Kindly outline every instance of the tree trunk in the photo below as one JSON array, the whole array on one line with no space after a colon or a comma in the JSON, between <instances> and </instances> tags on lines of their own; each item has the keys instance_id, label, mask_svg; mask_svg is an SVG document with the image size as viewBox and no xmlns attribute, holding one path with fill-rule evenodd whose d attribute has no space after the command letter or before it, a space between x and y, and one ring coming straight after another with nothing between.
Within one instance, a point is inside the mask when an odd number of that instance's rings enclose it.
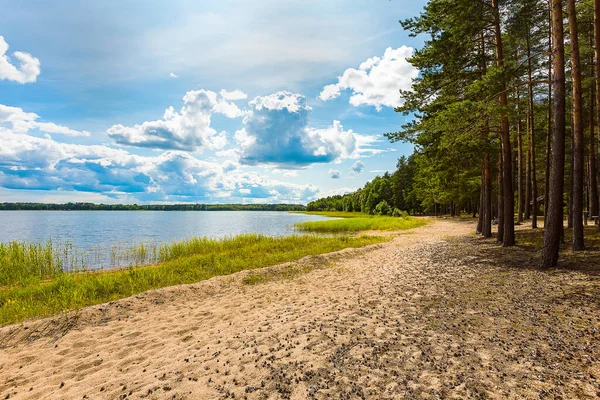
<instances>
[{"instance_id":1,"label":"tree trunk","mask_svg":"<svg viewBox=\"0 0 600 400\"><path fill-rule=\"evenodd\" d=\"M558 259L561 231L563 224L563 201L564 177L565 145L565 73L563 19L562 0L552 0L552 35L553 73L552 83L554 96L553 107L553 127L552 132L553 142L551 172L549 186L549 207L545 224L541 266L546 269L556 266Z\"/></svg>"},{"instance_id":2,"label":"tree trunk","mask_svg":"<svg viewBox=\"0 0 600 400\"><path fill-rule=\"evenodd\" d=\"M553 46L552 41L552 0L548 0L549 8L549 24L548 41L549 45L548 66L548 90L547 121L546 144L545 180L544 201L544 223L546 226L546 221L549 204L550 169L551 161L552 126L553 119L553 115L552 111L553 105L552 88L553 90L552 73L552 50Z\"/></svg>"},{"instance_id":3,"label":"tree trunk","mask_svg":"<svg viewBox=\"0 0 600 400\"><path fill-rule=\"evenodd\" d=\"M498 173L497 177L498 193L498 207L497 211L498 217L498 225L497 242L502 244L504 237L504 210L503 181L503 175L504 167L503 158L502 145L500 142L497 164Z\"/></svg>"},{"instance_id":4,"label":"tree trunk","mask_svg":"<svg viewBox=\"0 0 600 400\"><path fill-rule=\"evenodd\" d=\"M514 196L513 185L512 162L512 154L510 138L510 130L507 112L508 106L508 101L505 83L503 79L500 86L501 93L499 97L500 108L500 117L501 125L500 130L502 145L502 162L503 166L502 183L504 213L503 232L503 246L512 246L515 244L514 225ZM500 69L504 69L504 61L502 37L500 22L500 16L498 4L498 0L492 0L492 5L495 13L494 24L497 64Z\"/></svg>"},{"instance_id":5,"label":"tree trunk","mask_svg":"<svg viewBox=\"0 0 600 400\"><path fill-rule=\"evenodd\" d=\"M525 179L526 177L525 192L525 220L529 220L531 216L531 191L532 193L531 186L532 188L531 181L531 150L529 145L528 147L526 157L526 174ZM529 114L527 117L527 129L529 132Z\"/></svg>"},{"instance_id":6,"label":"tree trunk","mask_svg":"<svg viewBox=\"0 0 600 400\"><path fill-rule=\"evenodd\" d=\"M594 50L594 54L596 58L596 64L595 62L596 72L596 120L600 125L600 0L594 0ZM600 140L597 148L600 150ZM600 212L597 208L596 216ZM598 229L600 232L600 222L598 225Z\"/></svg>"},{"instance_id":7,"label":"tree trunk","mask_svg":"<svg viewBox=\"0 0 600 400\"><path fill-rule=\"evenodd\" d=\"M519 117L517 124L517 141L518 155L517 176L518 198L518 207L517 224L521 224L523 221L525 198L523 191L523 155L522 126L522 122ZM517 90L517 109L519 106L519 95Z\"/></svg>"},{"instance_id":8,"label":"tree trunk","mask_svg":"<svg viewBox=\"0 0 600 400\"><path fill-rule=\"evenodd\" d=\"M591 92L590 103L589 130L590 134L589 151L589 216L590 218L598 215L598 188L597 173L596 152L595 147L596 143L594 110L595 104L595 91L593 86Z\"/></svg>"},{"instance_id":9,"label":"tree trunk","mask_svg":"<svg viewBox=\"0 0 600 400\"><path fill-rule=\"evenodd\" d=\"M485 181L485 176L483 171L484 167L484 163L482 163L482 167L481 184L479 200L479 210L478 221L476 229L476 233L479 234L483 233L483 223L484 217L483 213L484 207L484 203Z\"/></svg>"},{"instance_id":10,"label":"tree trunk","mask_svg":"<svg viewBox=\"0 0 600 400\"><path fill-rule=\"evenodd\" d=\"M572 206L573 220L573 251L579 251L584 250L583 204L584 200L584 138L582 94L581 70L576 9L575 0L567 0L569 19L571 46L571 63L573 92L572 96L573 100L573 147L572 151L573 163L573 202Z\"/></svg>"},{"instance_id":11,"label":"tree trunk","mask_svg":"<svg viewBox=\"0 0 600 400\"><path fill-rule=\"evenodd\" d=\"M571 124L570 131L570 146L571 154L569 158L569 178L568 185L569 183L568 190L568 202L567 227L572 230L573 226L573 180L574 166L573 149L574 147L573 124Z\"/></svg>"},{"instance_id":12,"label":"tree trunk","mask_svg":"<svg viewBox=\"0 0 600 400\"><path fill-rule=\"evenodd\" d=\"M484 217L483 222L482 233L485 238L488 238L492 237L492 230L491 226L492 218L492 189L491 166L491 159L490 152L486 150L484 157L484 179L485 183L484 188L484 200L483 205Z\"/></svg>"},{"instance_id":13,"label":"tree trunk","mask_svg":"<svg viewBox=\"0 0 600 400\"><path fill-rule=\"evenodd\" d=\"M537 229L537 217L538 205L537 200L538 192L537 187L536 164L535 139L535 128L533 88L531 52L530 39L530 31L528 27L526 44L527 42L528 64L528 78L529 82L528 89L529 117L529 145L530 149L529 153L531 162L530 167L531 191L532 205L530 207L532 218L532 229Z\"/></svg>"}]
</instances>

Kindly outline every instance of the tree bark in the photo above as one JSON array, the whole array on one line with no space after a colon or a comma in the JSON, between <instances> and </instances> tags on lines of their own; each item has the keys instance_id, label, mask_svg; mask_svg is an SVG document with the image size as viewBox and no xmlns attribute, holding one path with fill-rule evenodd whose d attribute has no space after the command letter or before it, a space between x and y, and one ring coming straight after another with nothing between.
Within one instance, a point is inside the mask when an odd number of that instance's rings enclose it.
<instances>
[{"instance_id":1,"label":"tree bark","mask_svg":"<svg viewBox=\"0 0 600 400\"><path fill-rule=\"evenodd\" d=\"M483 234L484 206L485 179L484 170L483 172L484 166L484 162L482 162L482 167L481 184L479 200L479 210L478 221L476 229L476 233L479 234Z\"/></svg>"},{"instance_id":2,"label":"tree bark","mask_svg":"<svg viewBox=\"0 0 600 400\"><path fill-rule=\"evenodd\" d=\"M535 139L535 121L533 89L531 52L530 37L530 29L528 28L526 41L528 58L528 78L529 82L528 89L529 117L529 145L530 149L529 153L531 162L530 167L531 192L532 204L530 208L532 219L532 229L537 229L537 217L538 205L537 200L538 192L537 187L536 164Z\"/></svg>"},{"instance_id":3,"label":"tree bark","mask_svg":"<svg viewBox=\"0 0 600 400\"><path fill-rule=\"evenodd\" d=\"M525 198L523 190L523 152L522 129L522 122L520 118L519 118L517 123L518 157L517 173L518 201L518 209L517 224L521 224L523 221Z\"/></svg>"},{"instance_id":4,"label":"tree bark","mask_svg":"<svg viewBox=\"0 0 600 400\"><path fill-rule=\"evenodd\" d=\"M573 134L574 130L573 128L573 124L571 123L569 135L571 154L569 158L569 167L568 188L567 193L568 191L567 225L568 229L573 229L573 180L574 164L574 160L572 154L574 146L574 139Z\"/></svg>"},{"instance_id":5,"label":"tree bark","mask_svg":"<svg viewBox=\"0 0 600 400\"><path fill-rule=\"evenodd\" d=\"M572 150L573 166L573 201L572 205L573 225L573 240L572 247L574 251L579 251L584 250L583 206L584 198L584 139L582 93L581 68L579 46L577 20L575 0L567 0L570 31L571 47L571 70L573 90L572 96L573 100L573 146Z\"/></svg>"},{"instance_id":6,"label":"tree bark","mask_svg":"<svg viewBox=\"0 0 600 400\"><path fill-rule=\"evenodd\" d=\"M526 156L526 168L525 177L526 181L525 186L525 220L529 220L531 216L531 196L532 190L531 179L532 181L531 172L531 152L530 146L528 146ZM529 122L530 124L529 118L529 114L527 117L527 130L529 133Z\"/></svg>"},{"instance_id":7,"label":"tree bark","mask_svg":"<svg viewBox=\"0 0 600 400\"><path fill-rule=\"evenodd\" d=\"M484 157L484 179L485 183L484 188L484 215L482 231L482 235L486 238L492 238L492 230L491 226L492 218L492 188L491 165L491 159L490 152L486 150Z\"/></svg>"},{"instance_id":8,"label":"tree bark","mask_svg":"<svg viewBox=\"0 0 600 400\"><path fill-rule=\"evenodd\" d=\"M553 102L552 89L553 89L552 74L552 0L548 0L549 8L549 21L548 41L549 45L548 58L548 90L547 121L546 144L545 180L544 201L544 223L546 226L546 221L549 204L550 169L551 161L552 126L553 118L552 107L553 109Z\"/></svg>"},{"instance_id":9,"label":"tree bark","mask_svg":"<svg viewBox=\"0 0 600 400\"><path fill-rule=\"evenodd\" d=\"M564 178L565 144L565 68L562 0L552 0L552 34L553 74L552 83L554 96L553 107L553 124L552 135L553 141L551 171L549 186L549 207L545 224L541 264L542 268L550 268L556 266L558 259L561 231L563 224L563 202Z\"/></svg>"},{"instance_id":10,"label":"tree bark","mask_svg":"<svg viewBox=\"0 0 600 400\"><path fill-rule=\"evenodd\" d=\"M508 101L505 83L503 79L500 86L501 93L499 97L501 126L500 131L502 146L502 183L504 214L503 231L503 246L513 246L515 243L514 226L514 196L513 185L512 162L512 154L510 138L510 130L507 112L508 106ZM500 22L500 16L498 4L498 0L492 0L492 6L495 12L494 25L497 64L500 69L504 69L504 59L502 37Z\"/></svg>"},{"instance_id":11,"label":"tree bark","mask_svg":"<svg viewBox=\"0 0 600 400\"><path fill-rule=\"evenodd\" d=\"M598 188L597 173L596 152L595 148L596 144L595 125L594 109L595 105L595 92L594 87L592 87L590 99L590 113L589 130L590 134L589 151L589 216L590 218L598 215Z\"/></svg>"},{"instance_id":12,"label":"tree bark","mask_svg":"<svg viewBox=\"0 0 600 400\"><path fill-rule=\"evenodd\" d=\"M594 21L595 63L595 76L596 98L596 110L597 116L596 120L600 125L600 0L594 0ZM600 152L600 137L599 142L598 149ZM597 209L596 216L600 211L600 209ZM600 232L600 222L598 225L598 229Z\"/></svg>"},{"instance_id":13,"label":"tree bark","mask_svg":"<svg viewBox=\"0 0 600 400\"><path fill-rule=\"evenodd\" d=\"M497 242L502 244L504 237L504 223L505 215L504 210L503 179L504 173L503 175L504 168L502 147L502 143L500 143L497 164L498 173L497 177L498 193L498 207L497 211L498 215L498 223Z\"/></svg>"}]
</instances>

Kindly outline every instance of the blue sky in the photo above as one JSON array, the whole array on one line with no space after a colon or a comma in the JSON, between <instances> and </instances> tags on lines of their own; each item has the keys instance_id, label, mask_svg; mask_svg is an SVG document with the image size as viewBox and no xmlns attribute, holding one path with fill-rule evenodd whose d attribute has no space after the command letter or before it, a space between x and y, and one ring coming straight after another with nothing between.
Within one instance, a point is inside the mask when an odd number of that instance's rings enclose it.
<instances>
[{"instance_id":1,"label":"blue sky","mask_svg":"<svg viewBox=\"0 0 600 400\"><path fill-rule=\"evenodd\" d=\"M0 1L0 201L56 202L77 201L143 203L176 202L281 202L304 203L321 196L357 189L376 175L395 168L397 158L412 151L410 144L389 144L381 134L398 129L405 119L392 108L401 103L397 89L407 88L418 72L404 60L422 44L420 38L409 38L397 21L418 14L426 2L402 0L256 1L141 1L31 0L26 2Z\"/></svg>"}]
</instances>

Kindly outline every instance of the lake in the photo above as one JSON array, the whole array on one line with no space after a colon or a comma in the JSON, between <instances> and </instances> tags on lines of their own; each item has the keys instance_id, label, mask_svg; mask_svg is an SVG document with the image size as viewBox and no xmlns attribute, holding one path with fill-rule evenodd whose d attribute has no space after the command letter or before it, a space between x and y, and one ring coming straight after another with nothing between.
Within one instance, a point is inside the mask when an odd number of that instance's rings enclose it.
<instances>
[{"instance_id":1,"label":"lake","mask_svg":"<svg viewBox=\"0 0 600 400\"><path fill-rule=\"evenodd\" d=\"M108 262L107 249L123 249L136 244L155 244L166 243L196 236L219 238L246 233L256 233L272 236L284 236L296 233L292 224L299 222L331 219L319 216L284 212L248 211L207 211L203 212L153 211L0 211L0 242L21 241L36 243L45 243L50 240L58 244L70 243L85 256L87 266L91 268L123 266Z\"/></svg>"}]
</instances>

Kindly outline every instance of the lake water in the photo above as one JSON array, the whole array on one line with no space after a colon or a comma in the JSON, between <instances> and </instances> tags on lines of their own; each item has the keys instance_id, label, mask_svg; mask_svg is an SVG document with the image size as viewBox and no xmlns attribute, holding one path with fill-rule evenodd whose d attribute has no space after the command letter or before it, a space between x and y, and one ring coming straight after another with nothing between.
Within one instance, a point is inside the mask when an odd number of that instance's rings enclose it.
<instances>
[{"instance_id":1,"label":"lake water","mask_svg":"<svg viewBox=\"0 0 600 400\"><path fill-rule=\"evenodd\" d=\"M165 243L196 236L219 238L246 233L258 233L271 236L284 236L296 233L292 224L299 222L329 219L319 216L281 212L227 211L210 212L144 211L0 211L0 242L19 241L38 243L45 243L50 240L59 244L70 243L79 251L86 253L93 260L87 260L88 266L93 268L104 267L108 262L105 254L107 250L116 246L122 249L134 244L151 243ZM90 256L91 251L97 253Z\"/></svg>"}]
</instances>

